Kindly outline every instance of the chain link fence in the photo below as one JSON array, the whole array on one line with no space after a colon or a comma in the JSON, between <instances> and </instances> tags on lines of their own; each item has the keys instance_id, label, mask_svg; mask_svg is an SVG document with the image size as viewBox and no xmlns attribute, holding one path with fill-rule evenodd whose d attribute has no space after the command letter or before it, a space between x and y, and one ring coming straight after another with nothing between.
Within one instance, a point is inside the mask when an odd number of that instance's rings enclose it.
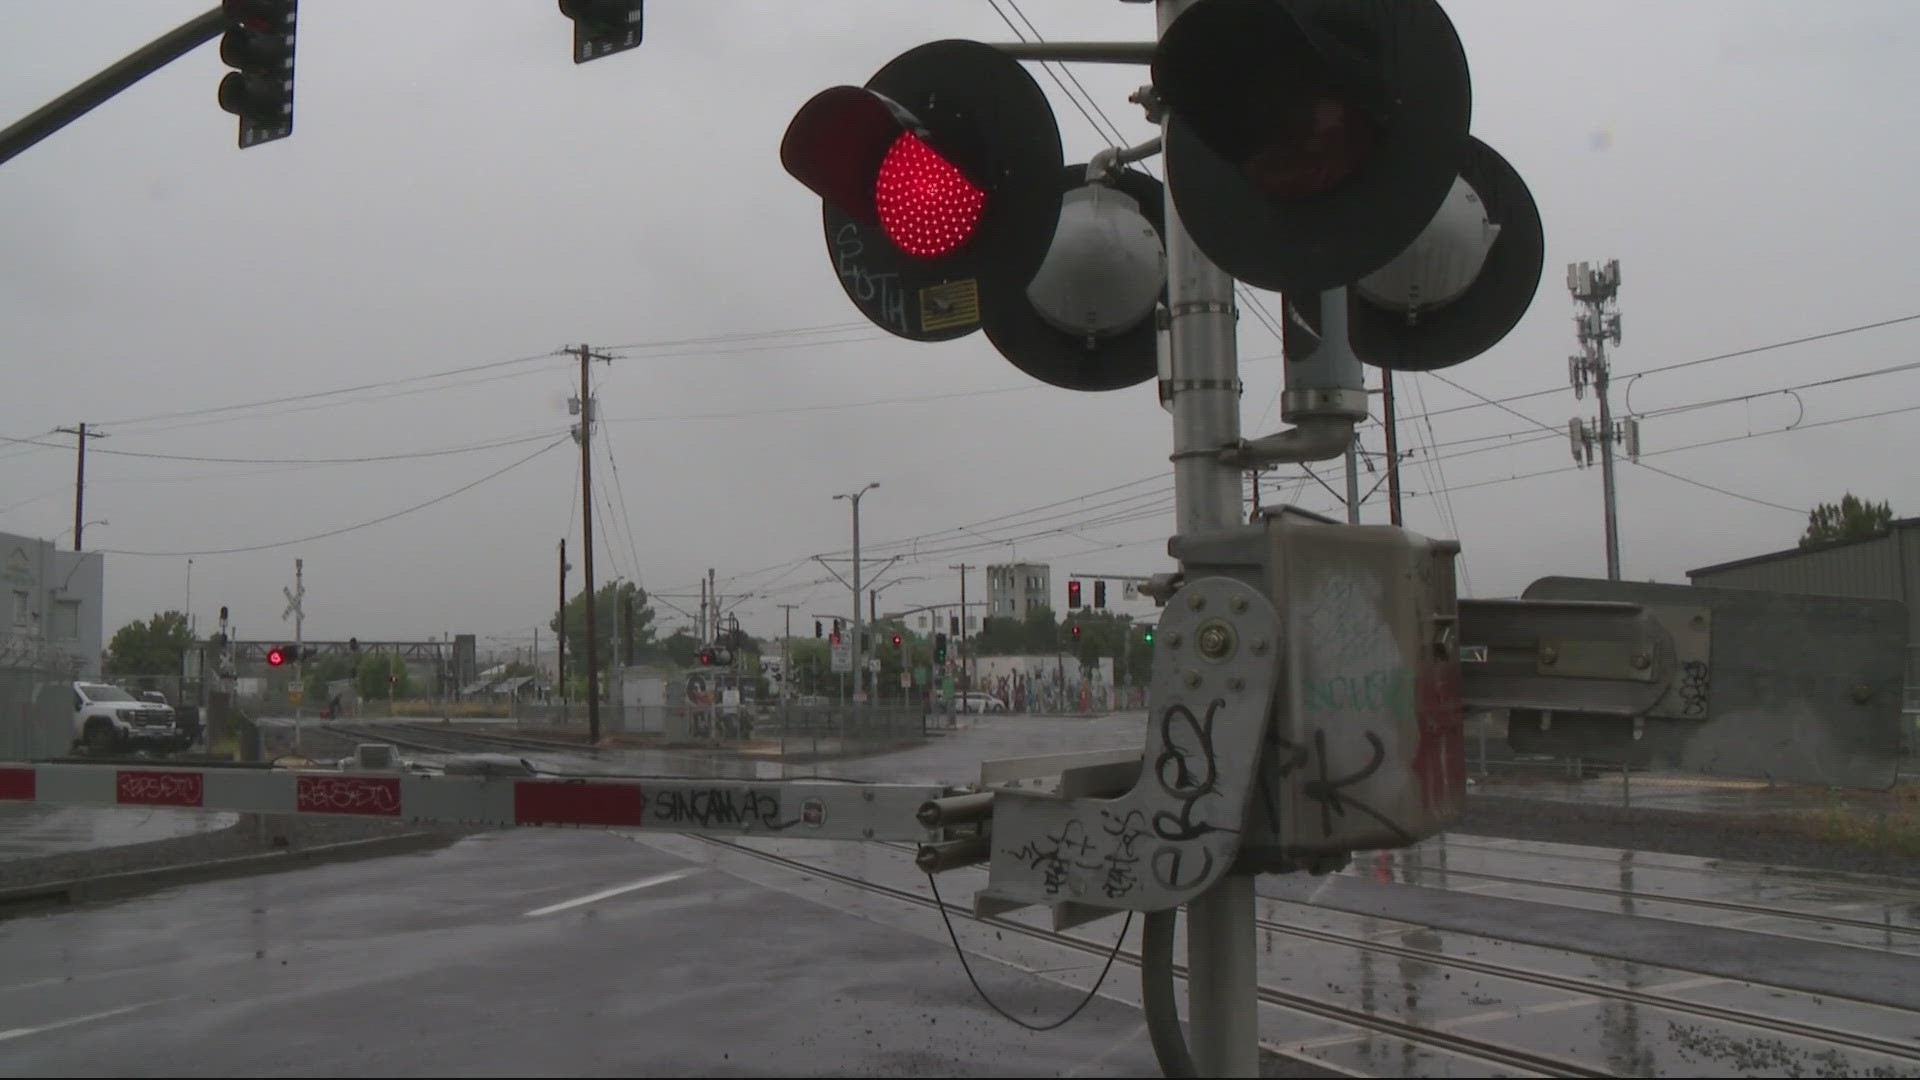
<instances>
[{"instance_id":1,"label":"chain link fence","mask_svg":"<svg viewBox=\"0 0 1920 1080\"><path fill-rule=\"evenodd\" d=\"M72 683L80 677L82 668L79 658L55 647L32 643L0 642L0 760L23 761L40 760L68 755L73 747L75 706Z\"/></svg>"}]
</instances>

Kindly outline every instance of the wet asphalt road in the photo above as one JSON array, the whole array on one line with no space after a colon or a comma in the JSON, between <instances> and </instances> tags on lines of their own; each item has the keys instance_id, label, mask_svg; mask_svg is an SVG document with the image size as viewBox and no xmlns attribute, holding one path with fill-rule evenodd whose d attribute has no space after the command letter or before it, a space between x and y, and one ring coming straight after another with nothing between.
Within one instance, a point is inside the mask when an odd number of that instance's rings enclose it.
<instances>
[{"instance_id":1,"label":"wet asphalt road","mask_svg":"<svg viewBox=\"0 0 1920 1080\"><path fill-rule=\"evenodd\" d=\"M1144 1075L1156 1072L1137 1012L1137 973L1120 965L1082 1017L1049 1035L1028 1035L988 1012L965 980L937 912L682 837L565 831L484 834L438 852L187 887L147 898L0 923L0 1075L474 1074ZM1920 882L1731 865L1708 859L1455 835L1359 861L1333 878L1263 878L1258 909L1261 983L1312 1002L1630 1075L1920 1075ZM943 780L971 779L982 758L1137 743L1139 717L1087 721L998 717L919 749L819 769L842 775ZM1512 1075L1467 1051L1447 1050L1267 1001L1259 1014L1265 1041L1332 1070L1369 1075ZM1063 1016L1099 973L1098 955L956 919L977 974L995 998L1033 1021ZM754 840L754 846L918 895L928 887L900 848ZM965 870L940 877L946 900L964 906L985 875ZM1109 918L1074 932L1083 942L1111 946L1120 922Z\"/></svg>"},{"instance_id":2,"label":"wet asphalt road","mask_svg":"<svg viewBox=\"0 0 1920 1080\"><path fill-rule=\"evenodd\" d=\"M158 811L137 809L73 808L28 804L0 804L0 861L129 845L222 830L237 821L236 814L211 811Z\"/></svg>"}]
</instances>

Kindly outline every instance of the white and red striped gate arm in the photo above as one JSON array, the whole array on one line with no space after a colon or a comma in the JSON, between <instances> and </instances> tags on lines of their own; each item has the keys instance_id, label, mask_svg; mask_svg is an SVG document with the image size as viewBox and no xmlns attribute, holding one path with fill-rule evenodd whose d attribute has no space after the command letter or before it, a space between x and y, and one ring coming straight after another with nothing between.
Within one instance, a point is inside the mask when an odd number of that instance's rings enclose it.
<instances>
[{"instance_id":1,"label":"white and red striped gate arm","mask_svg":"<svg viewBox=\"0 0 1920 1080\"><path fill-rule=\"evenodd\" d=\"M401 822L493 825L504 827L571 826L638 828L662 831L727 835L776 835L795 839L925 841L931 835L914 817L920 806L947 793L941 786L925 784L864 784L805 781L760 782L719 778L647 779L506 777L394 774L218 767L133 767L109 764L0 764L0 803L193 809L280 814L386 818Z\"/></svg>"}]
</instances>

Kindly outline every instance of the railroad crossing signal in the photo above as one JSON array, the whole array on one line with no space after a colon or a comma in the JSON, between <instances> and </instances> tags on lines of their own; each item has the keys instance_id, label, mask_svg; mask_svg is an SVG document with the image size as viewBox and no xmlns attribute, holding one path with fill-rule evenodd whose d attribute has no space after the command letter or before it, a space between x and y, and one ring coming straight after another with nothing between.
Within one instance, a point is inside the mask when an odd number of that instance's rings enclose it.
<instances>
[{"instance_id":1,"label":"railroad crossing signal","mask_svg":"<svg viewBox=\"0 0 1920 1080\"><path fill-rule=\"evenodd\" d=\"M574 23L573 61L580 64L635 48L641 44L642 38L644 0L559 0L559 10Z\"/></svg>"},{"instance_id":2,"label":"railroad crossing signal","mask_svg":"<svg viewBox=\"0 0 1920 1080\"><path fill-rule=\"evenodd\" d=\"M222 0L222 12L227 28L220 43L220 59L233 70L220 81L217 97L221 108L239 118L238 143L241 149L290 136L292 127L297 0Z\"/></svg>"},{"instance_id":3,"label":"railroad crossing signal","mask_svg":"<svg viewBox=\"0 0 1920 1080\"><path fill-rule=\"evenodd\" d=\"M279 667L284 665L291 657L292 650L286 647L276 646L268 650L266 658L270 667Z\"/></svg>"}]
</instances>

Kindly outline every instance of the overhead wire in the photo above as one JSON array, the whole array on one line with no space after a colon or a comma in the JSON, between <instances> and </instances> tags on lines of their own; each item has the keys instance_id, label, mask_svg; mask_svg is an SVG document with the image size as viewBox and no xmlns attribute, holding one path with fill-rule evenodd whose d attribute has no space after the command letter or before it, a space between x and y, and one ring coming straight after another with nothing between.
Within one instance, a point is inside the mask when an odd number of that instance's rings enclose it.
<instances>
[{"instance_id":1,"label":"overhead wire","mask_svg":"<svg viewBox=\"0 0 1920 1080\"><path fill-rule=\"evenodd\" d=\"M93 549L105 554L144 557L170 557L223 555L268 550L331 538L385 523L437 505L482 485L511 471L552 450L568 440L563 436L537 450L475 480L433 498L397 511L350 525L288 540L223 548L158 552L108 548Z\"/></svg>"}]
</instances>

